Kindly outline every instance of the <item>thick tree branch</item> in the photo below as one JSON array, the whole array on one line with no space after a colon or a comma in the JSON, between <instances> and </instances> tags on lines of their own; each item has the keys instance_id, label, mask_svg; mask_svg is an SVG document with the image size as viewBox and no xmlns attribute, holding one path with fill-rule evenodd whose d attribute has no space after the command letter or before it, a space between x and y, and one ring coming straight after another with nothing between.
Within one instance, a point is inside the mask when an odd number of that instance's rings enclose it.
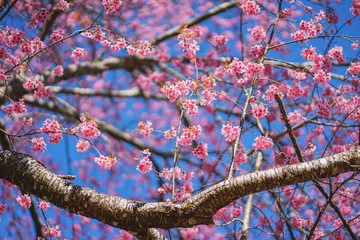
<instances>
[{"instance_id":1,"label":"thick tree branch","mask_svg":"<svg viewBox=\"0 0 360 240\"><path fill-rule=\"evenodd\" d=\"M360 165L360 147L355 147L342 153L315 160L263 171L259 171L230 179L219 183L188 199L182 203L164 202L142 202L125 199L121 197L102 194L88 188L75 185L59 177L46 168L33 157L20 153L8 151L0 151L0 177L17 185L26 191L70 212L96 219L104 223L127 230L136 232L146 228L157 228L168 229L176 227L190 227L201 224L213 224L212 217L218 210L241 197L254 193L279 187L336 175L354 170L352 165Z\"/></svg>"}]
</instances>

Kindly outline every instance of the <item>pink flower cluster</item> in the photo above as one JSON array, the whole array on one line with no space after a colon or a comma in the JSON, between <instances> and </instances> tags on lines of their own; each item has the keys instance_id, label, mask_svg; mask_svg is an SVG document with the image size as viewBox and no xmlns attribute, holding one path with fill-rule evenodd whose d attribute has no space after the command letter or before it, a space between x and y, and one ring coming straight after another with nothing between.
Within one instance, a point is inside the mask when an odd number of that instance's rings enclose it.
<instances>
[{"instance_id":1,"label":"pink flower cluster","mask_svg":"<svg viewBox=\"0 0 360 240\"><path fill-rule=\"evenodd\" d=\"M50 208L50 203L45 201L41 201L38 206L38 208L39 208L45 211L46 210Z\"/></svg>"},{"instance_id":2,"label":"pink flower cluster","mask_svg":"<svg viewBox=\"0 0 360 240\"><path fill-rule=\"evenodd\" d=\"M284 95L280 92L280 90L276 85L272 84L273 85L270 85L268 90L266 90L266 91L262 98L267 101L271 102L275 101L275 94L277 93L281 99L282 99Z\"/></svg>"},{"instance_id":3,"label":"pink flower cluster","mask_svg":"<svg viewBox=\"0 0 360 240\"><path fill-rule=\"evenodd\" d=\"M258 104L253 104L252 108L253 108L252 110L253 116L259 119L261 119L267 116L268 110L269 109L265 108L263 104L257 105Z\"/></svg>"},{"instance_id":4,"label":"pink flower cluster","mask_svg":"<svg viewBox=\"0 0 360 240\"><path fill-rule=\"evenodd\" d=\"M70 4L64 0L59 0L57 6L59 9L64 11L68 9L70 6Z\"/></svg>"},{"instance_id":5,"label":"pink flower cluster","mask_svg":"<svg viewBox=\"0 0 360 240\"><path fill-rule=\"evenodd\" d=\"M240 127L238 126L232 126L232 124L228 124L230 123L226 124L227 125L223 124L222 126L221 133L226 139L226 141L230 142L234 140L240 133Z\"/></svg>"},{"instance_id":6,"label":"pink flower cluster","mask_svg":"<svg viewBox=\"0 0 360 240\"><path fill-rule=\"evenodd\" d=\"M328 56L333 59L334 59L340 64L345 62L345 58L343 56L343 48L340 46L336 46L334 47L328 51Z\"/></svg>"},{"instance_id":7,"label":"pink flower cluster","mask_svg":"<svg viewBox=\"0 0 360 240\"><path fill-rule=\"evenodd\" d=\"M314 77L315 83L320 83L324 84L330 81L331 79L331 75L330 73L326 73L322 70L319 70L318 72L314 74Z\"/></svg>"},{"instance_id":8,"label":"pink flower cluster","mask_svg":"<svg viewBox=\"0 0 360 240\"><path fill-rule=\"evenodd\" d=\"M54 42L58 41L64 38L65 34L64 30L60 29L56 29L52 31L54 32L50 35L50 39L53 43ZM62 44L62 41L61 40L60 42L56 44L60 45Z\"/></svg>"},{"instance_id":9,"label":"pink flower cluster","mask_svg":"<svg viewBox=\"0 0 360 240\"><path fill-rule=\"evenodd\" d=\"M161 92L166 95L169 99L170 104L171 103L174 103L179 97L183 95L187 95L189 91L188 90L190 87L191 82L189 81L183 81L176 82L172 84L171 84L168 82L167 81L161 89Z\"/></svg>"},{"instance_id":10,"label":"pink flower cluster","mask_svg":"<svg viewBox=\"0 0 360 240\"><path fill-rule=\"evenodd\" d=\"M176 130L171 129L171 130L164 131L166 132L164 134L166 139L172 139L176 137L176 132L177 134Z\"/></svg>"},{"instance_id":11,"label":"pink flower cluster","mask_svg":"<svg viewBox=\"0 0 360 240\"><path fill-rule=\"evenodd\" d=\"M78 47L74 50L73 51L71 55L72 58L77 59L81 57L85 54L85 50L84 48L80 48Z\"/></svg>"},{"instance_id":12,"label":"pink flower cluster","mask_svg":"<svg viewBox=\"0 0 360 240\"><path fill-rule=\"evenodd\" d=\"M102 2L101 2L104 6L106 13L106 14L110 14L114 12L121 6L122 2L123 1L117 0L102 0Z\"/></svg>"},{"instance_id":13,"label":"pink flower cluster","mask_svg":"<svg viewBox=\"0 0 360 240\"><path fill-rule=\"evenodd\" d=\"M255 26L254 28L250 29L249 29L251 34L255 41L258 41L264 39L266 35L266 32L263 27L259 26Z\"/></svg>"},{"instance_id":14,"label":"pink flower cluster","mask_svg":"<svg viewBox=\"0 0 360 240\"><path fill-rule=\"evenodd\" d=\"M320 117L326 118L330 118L331 116L331 109L329 103L324 100L325 101L321 101L321 99L316 106L317 112Z\"/></svg>"},{"instance_id":15,"label":"pink flower cluster","mask_svg":"<svg viewBox=\"0 0 360 240\"><path fill-rule=\"evenodd\" d=\"M179 46L183 48L183 52L187 58L193 58L196 56L196 52L199 51L199 46L194 38L195 38L199 37L201 33L200 32L198 28L193 28L183 28L178 36L178 40L180 40L179 45Z\"/></svg>"},{"instance_id":16,"label":"pink flower cluster","mask_svg":"<svg viewBox=\"0 0 360 240\"><path fill-rule=\"evenodd\" d=\"M0 81L5 81L6 79L6 75L4 70L0 68Z\"/></svg>"},{"instance_id":17,"label":"pink flower cluster","mask_svg":"<svg viewBox=\"0 0 360 240\"><path fill-rule=\"evenodd\" d=\"M19 99L19 101L17 102L13 102L7 106L2 106L1 109L10 115L22 113L26 112L27 110L26 106L23 99Z\"/></svg>"},{"instance_id":18,"label":"pink flower cluster","mask_svg":"<svg viewBox=\"0 0 360 240\"><path fill-rule=\"evenodd\" d=\"M26 208L30 208L31 204L31 200L29 195L27 194L23 194L25 195L19 196L17 197L16 200L20 205L21 207Z\"/></svg>"},{"instance_id":19,"label":"pink flower cluster","mask_svg":"<svg viewBox=\"0 0 360 240\"><path fill-rule=\"evenodd\" d=\"M153 128L151 127L152 123L149 121L148 120L146 124L141 121L141 123L140 121L136 129L140 134L146 137L150 135L153 131Z\"/></svg>"},{"instance_id":20,"label":"pink flower cluster","mask_svg":"<svg viewBox=\"0 0 360 240\"><path fill-rule=\"evenodd\" d=\"M351 6L350 10L354 16L360 16L360 1L358 0L352 0L352 8Z\"/></svg>"},{"instance_id":21,"label":"pink flower cluster","mask_svg":"<svg viewBox=\"0 0 360 240\"><path fill-rule=\"evenodd\" d=\"M38 152L43 153L44 151L43 147L44 149L46 146L46 144L42 137L40 138L34 138L31 140L32 144L31 149L33 152Z\"/></svg>"},{"instance_id":22,"label":"pink flower cluster","mask_svg":"<svg viewBox=\"0 0 360 240\"><path fill-rule=\"evenodd\" d=\"M110 169L117 161L117 157L111 157L113 156L107 157L106 155L106 157L102 155L99 156L101 157L97 157L96 156L95 161L101 168L108 169Z\"/></svg>"},{"instance_id":23,"label":"pink flower cluster","mask_svg":"<svg viewBox=\"0 0 360 240\"><path fill-rule=\"evenodd\" d=\"M151 171L152 169L153 164L149 158L151 154L149 151L149 149L145 149L142 153L145 154L145 157L141 158L139 164L136 169L141 172L143 173L147 173Z\"/></svg>"},{"instance_id":24,"label":"pink flower cluster","mask_svg":"<svg viewBox=\"0 0 360 240\"><path fill-rule=\"evenodd\" d=\"M38 81L37 82L34 78L32 79L28 79L26 83L23 84L23 87L28 90L31 90L36 89L34 92L34 97L39 98L48 98L53 96L53 92L48 88L46 88L42 82Z\"/></svg>"},{"instance_id":25,"label":"pink flower cluster","mask_svg":"<svg viewBox=\"0 0 360 240\"><path fill-rule=\"evenodd\" d=\"M79 119L83 122L79 125L79 129L82 135L86 138L92 138L96 139L99 135L100 137L100 132L98 129L98 127L95 120L91 119L90 120L86 120L86 119L82 117Z\"/></svg>"},{"instance_id":26,"label":"pink flower cluster","mask_svg":"<svg viewBox=\"0 0 360 240\"><path fill-rule=\"evenodd\" d=\"M241 165L241 164L246 163L247 159L246 153L245 155L244 153L240 151L236 154L235 159L235 163Z\"/></svg>"},{"instance_id":27,"label":"pink flower cluster","mask_svg":"<svg viewBox=\"0 0 360 240\"><path fill-rule=\"evenodd\" d=\"M315 144L311 142L308 142L308 144L305 148L305 153L307 154L311 154L315 152L316 148Z\"/></svg>"},{"instance_id":28,"label":"pink flower cluster","mask_svg":"<svg viewBox=\"0 0 360 240\"><path fill-rule=\"evenodd\" d=\"M288 119L290 124L300 124L306 121L306 119L302 114L295 110L295 111L288 114Z\"/></svg>"},{"instance_id":29,"label":"pink flower cluster","mask_svg":"<svg viewBox=\"0 0 360 240\"><path fill-rule=\"evenodd\" d=\"M213 41L217 44L216 45L220 47L225 45L228 41L228 38L226 36L222 35L216 35L213 37Z\"/></svg>"},{"instance_id":30,"label":"pink flower cluster","mask_svg":"<svg viewBox=\"0 0 360 240\"><path fill-rule=\"evenodd\" d=\"M61 236L61 231L57 230L59 227L59 225L58 225L54 227L46 227L42 229L45 234L49 236L55 237L56 238Z\"/></svg>"},{"instance_id":31,"label":"pink flower cluster","mask_svg":"<svg viewBox=\"0 0 360 240\"><path fill-rule=\"evenodd\" d=\"M216 86L216 82L212 75L208 76L205 75L201 77L201 83L204 89L211 89Z\"/></svg>"},{"instance_id":32,"label":"pink flower cluster","mask_svg":"<svg viewBox=\"0 0 360 240\"><path fill-rule=\"evenodd\" d=\"M192 152L192 153L200 159L204 159L208 156L207 145L207 144L201 141L200 141L198 145Z\"/></svg>"},{"instance_id":33,"label":"pink flower cluster","mask_svg":"<svg viewBox=\"0 0 360 240\"><path fill-rule=\"evenodd\" d=\"M52 137L47 140L51 143L53 143L58 144L62 138L62 133L61 126L58 122L57 120L46 119L46 120L43 124L43 126L39 129L48 136L50 136Z\"/></svg>"},{"instance_id":34,"label":"pink flower cluster","mask_svg":"<svg viewBox=\"0 0 360 240\"><path fill-rule=\"evenodd\" d=\"M260 9L258 5L257 5L255 1L251 0L246 0L241 6L241 8L246 14L251 15L258 15L260 11Z\"/></svg>"},{"instance_id":35,"label":"pink flower cluster","mask_svg":"<svg viewBox=\"0 0 360 240\"><path fill-rule=\"evenodd\" d=\"M35 21L36 20L39 22L44 24L49 19L50 15L49 11L47 9L43 8L42 8L36 13L35 17Z\"/></svg>"},{"instance_id":36,"label":"pink flower cluster","mask_svg":"<svg viewBox=\"0 0 360 240\"><path fill-rule=\"evenodd\" d=\"M295 99L302 97L306 97L308 93L308 89L306 87L302 88L300 85L296 84L294 87L289 89L287 94L290 98L291 97Z\"/></svg>"},{"instance_id":37,"label":"pink flower cluster","mask_svg":"<svg viewBox=\"0 0 360 240\"><path fill-rule=\"evenodd\" d=\"M354 76L360 73L360 62L353 63L352 61L350 68L349 66L348 70L349 74L352 74L350 75Z\"/></svg>"},{"instance_id":38,"label":"pink flower cluster","mask_svg":"<svg viewBox=\"0 0 360 240\"><path fill-rule=\"evenodd\" d=\"M302 71L296 71L289 69L288 68L287 73L296 80L302 81L306 79L307 75L306 76L306 72Z\"/></svg>"},{"instance_id":39,"label":"pink flower cluster","mask_svg":"<svg viewBox=\"0 0 360 240\"><path fill-rule=\"evenodd\" d=\"M306 48L302 49L301 54L302 57L306 60L314 60L317 55L316 50L316 48L311 46L308 48Z\"/></svg>"},{"instance_id":40,"label":"pink flower cluster","mask_svg":"<svg viewBox=\"0 0 360 240\"><path fill-rule=\"evenodd\" d=\"M295 197L290 201L290 205L296 210L300 209L303 205L305 205L307 198L308 197L302 194L297 194L296 197Z\"/></svg>"},{"instance_id":41,"label":"pink flower cluster","mask_svg":"<svg viewBox=\"0 0 360 240\"><path fill-rule=\"evenodd\" d=\"M265 48L264 46L260 45L255 45L251 47L251 56L256 59L258 59L264 54Z\"/></svg>"},{"instance_id":42,"label":"pink flower cluster","mask_svg":"<svg viewBox=\"0 0 360 240\"><path fill-rule=\"evenodd\" d=\"M181 135L179 139L178 143L184 146L186 146L191 145L191 141L196 140L197 140L202 131L201 126L199 125L195 126L191 126L188 128L185 127L182 134Z\"/></svg>"},{"instance_id":43,"label":"pink flower cluster","mask_svg":"<svg viewBox=\"0 0 360 240\"><path fill-rule=\"evenodd\" d=\"M187 99L183 105L184 109L188 111L187 112L190 116L194 116L194 115L198 114L198 106L196 105L196 101L194 100Z\"/></svg>"},{"instance_id":44,"label":"pink flower cluster","mask_svg":"<svg viewBox=\"0 0 360 240\"><path fill-rule=\"evenodd\" d=\"M89 142L81 139L80 138L76 146L76 150L79 152L83 152L87 151L88 147L89 149L90 144Z\"/></svg>"},{"instance_id":45,"label":"pink flower cluster","mask_svg":"<svg viewBox=\"0 0 360 240\"><path fill-rule=\"evenodd\" d=\"M3 215L5 212L6 208L6 204L2 203L1 205L0 203L0 215Z\"/></svg>"},{"instance_id":46,"label":"pink flower cluster","mask_svg":"<svg viewBox=\"0 0 360 240\"><path fill-rule=\"evenodd\" d=\"M44 43L41 41L39 37L36 38L32 40L28 40L24 41L21 45L21 50L22 52L27 54L31 54L35 52L40 50L41 49L46 47Z\"/></svg>"},{"instance_id":47,"label":"pink flower cluster","mask_svg":"<svg viewBox=\"0 0 360 240\"><path fill-rule=\"evenodd\" d=\"M62 66L61 65L57 65L54 69L54 71L55 75L59 77L63 75L63 70L64 70Z\"/></svg>"},{"instance_id":48,"label":"pink flower cluster","mask_svg":"<svg viewBox=\"0 0 360 240\"><path fill-rule=\"evenodd\" d=\"M271 138L263 136L259 136L261 137L256 137L255 139L255 143L252 145L259 150L266 150L271 148L274 144Z\"/></svg>"}]
</instances>

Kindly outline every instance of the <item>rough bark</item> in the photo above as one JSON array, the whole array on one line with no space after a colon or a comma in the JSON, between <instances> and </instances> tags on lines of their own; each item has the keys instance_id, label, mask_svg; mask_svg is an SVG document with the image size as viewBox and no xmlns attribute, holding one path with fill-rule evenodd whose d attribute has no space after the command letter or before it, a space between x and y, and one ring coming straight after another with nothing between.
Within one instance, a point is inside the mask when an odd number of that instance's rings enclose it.
<instances>
[{"instance_id":1,"label":"rough bark","mask_svg":"<svg viewBox=\"0 0 360 240\"><path fill-rule=\"evenodd\" d=\"M176 227L190 227L201 224L213 224L212 217L218 210L241 197L254 193L279 187L336 175L354 170L354 166L360 166L360 147L354 147L346 152L311 161L252 173L220 182L196 195L181 203L163 202L156 203L135 201L116 196L101 194L92 189L75 185L68 181L60 178L49 170L30 155L8 151L0 151L0 177L15 184L25 191L35 195L53 204L70 212L96 219L104 223L133 232L140 232L140 229L157 228L168 229Z\"/></svg>"}]
</instances>

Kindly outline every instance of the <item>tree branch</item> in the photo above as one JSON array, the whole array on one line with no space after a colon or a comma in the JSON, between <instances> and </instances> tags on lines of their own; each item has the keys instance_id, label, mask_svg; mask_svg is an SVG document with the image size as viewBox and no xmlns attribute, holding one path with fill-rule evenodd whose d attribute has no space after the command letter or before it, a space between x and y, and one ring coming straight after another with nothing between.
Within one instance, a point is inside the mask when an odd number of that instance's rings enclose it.
<instances>
[{"instance_id":1,"label":"tree branch","mask_svg":"<svg viewBox=\"0 0 360 240\"><path fill-rule=\"evenodd\" d=\"M335 176L342 173L353 171L352 165L360 165L360 147L354 147L346 152L315 160L252 173L222 181L181 203L165 202L143 202L130 200L115 196L98 193L94 190L84 187L78 186L60 178L45 167L34 158L25 154L8 151L0 151L0 177L49 202L72 213L76 213L87 217L96 219L106 224L134 232L140 232L148 228L155 228L170 229L176 227L190 227L202 224L213 224L212 216L220 209L239 198L250 194L284 186L326 177Z\"/></svg>"}]
</instances>

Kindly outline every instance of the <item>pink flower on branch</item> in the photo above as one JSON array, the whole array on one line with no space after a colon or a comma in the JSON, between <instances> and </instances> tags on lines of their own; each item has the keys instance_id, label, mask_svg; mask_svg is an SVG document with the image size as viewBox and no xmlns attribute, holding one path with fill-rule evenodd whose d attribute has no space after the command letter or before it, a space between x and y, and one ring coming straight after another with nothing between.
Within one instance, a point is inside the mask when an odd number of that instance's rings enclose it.
<instances>
[{"instance_id":1,"label":"pink flower on branch","mask_svg":"<svg viewBox=\"0 0 360 240\"><path fill-rule=\"evenodd\" d=\"M234 140L240 133L240 127L238 126L231 126L233 125L229 123L225 125L224 123L222 126L221 133L226 139L226 141L230 142Z\"/></svg>"},{"instance_id":2,"label":"pink flower on branch","mask_svg":"<svg viewBox=\"0 0 360 240\"><path fill-rule=\"evenodd\" d=\"M266 150L271 148L274 144L271 138L263 136L262 136L255 138L255 143L252 145L259 150Z\"/></svg>"},{"instance_id":3,"label":"pink flower on branch","mask_svg":"<svg viewBox=\"0 0 360 240\"><path fill-rule=\"evenodd\" d=\"M27 194L23 194L25 195L19 196L17 197L16 200L20 205L21 207L26 208L30 208L31 204L31 199L29 195Z\"/></svg>"},{"instance_id":4,"label":"pink flower on branch","mask_svg":"<svg viewBox=\"0 0 360 240\"><path fill-rule=\"evenodd\" d=\"M71 57L75 59L77 59L81 57L85 54L85 50L84 48L80 48L78 47L74 50L73 51Z\"/></svg>"},{"instance_id":5,"label":"pink flower on branch","mask_svg":"<svg viewBox=\"0 0 360 240\"><path fill-rule=\"evenodd\" d=\"M45 201L41 201L38 206L38 208L39 208L45 211L46 210L50 208L50 203Z\"/></svg>"},{"instance_id":6,"label":"pink flower on branch","mask_svg":"<svg viewBox=\"0 0 360 240\"><path fill-rule=\"evenodd\" d=\"M109 156L109 157L101 155L99 156L101 157L97 157L96 156L95 161L100 167L105 169L109 169L117 162L117 158L115 157Z\"/></svg>"},{"instance_id":7,"label":"pink flower on branch","mask_svg":"<svg viewBox=\"0 0 360 240\"><path fill-rule=\"evenodd\" d=\"M198 145L193 151L192 153L200 159L204 159L208 156L207 145L207 144L201 141L200 141Z\"/></svg>"},{"instance_id":8,"label":"pink flower on branch","mask_svg":"<svg viewBox=\"0 0 360 240\"><path fill-rule=\"evenodd\" d=\"M40 138L34 138L31 140L32 144L31 149L33 152L38 152L43 153L44 151L43 147L44 149L46 146L46 144L42 137Z\"/></svg>"},{"instance_id":9,"label":"pink flower on branch","mask_svg":"<svg viewBox=\"0 0 360 240\"><path fill-rule=\"evenodd\" d=\"M149 173L152 169L153 164L149 158L151 154L148 149L146 149L142 152L146 155L144 156L146 157L140 158L141 157L135 158L140 160L138 165L136 169L141 172L144 173Z\"/></svg>"},{"instance_id":10,"label":"pink flower on branch","mask_svg":"<svg viewBox=\"0 0 360 240\"><path fill-rule=\"evenodd\" d=\"M258 15L260 13L260 9L258 5L257 5L255 1L251 0L246 0L246 1L242 3L241 8L246 14L251 15Z\"/></svg>"},{"instance_id":11,"label":"pink flower on branch","mask_svg":"<svg viewBox=\"0 0 360 240\"><path fill-rule=\"evenodd\" d=\"M23 99L19 99L19 101L17 102L13 102L7 106L2 106L1 109L10 115L22 113L26 112L27 110L26 106Z\"/></svg>"},{"instance_id":12,"label":"pink flower on branch","mask_svg":"<svg viewBox=\"0 0 360 240\"><path fill-rule=\"evenodd\" d=\"M199 125L195 126L191 126L188 128L184 128L183 132L180 137L179 140L179 144L183 145L184 146L191 145L191 141L196 140L197 140L202 131L201 126Z\"/></svg>"},{"instance_id":13,"label":"pink flower on branch","mask_svg":"<svg viewBox=\"0 0 360 240\"><path fill-rule=\"evenodd\" d=\"M140 134L146 137L150 135L153 131L153 128L151 127L152 123L149 121L146 122L148 123L144 123L141 121L138 125L136 129L135 130L139 131Z\"/></svg>"}]
</instances>

